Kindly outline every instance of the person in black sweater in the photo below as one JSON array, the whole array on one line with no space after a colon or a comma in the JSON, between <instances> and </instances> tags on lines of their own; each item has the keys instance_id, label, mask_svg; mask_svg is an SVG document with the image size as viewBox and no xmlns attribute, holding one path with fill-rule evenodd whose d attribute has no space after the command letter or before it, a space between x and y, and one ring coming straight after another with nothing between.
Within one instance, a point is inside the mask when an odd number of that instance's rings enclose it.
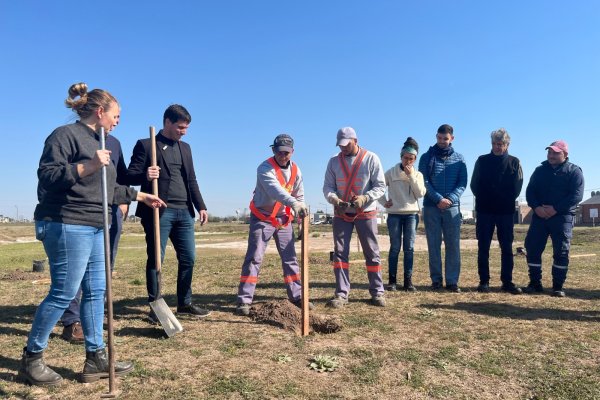
<instances>
[{"instance_id":1,"label":"person in black sweater","mask_svg":"<svg viewBox=\"0 0 600 400\"><path fill-rule=\"evenodd\" d=\"M51 386L59 384L63 378L44 363L43 354L54 326L75 296L80 286L82 290L81 311L81 321L85 339L86 359L81 377L83 382L91 382L108 377L108 358L103 339L103 325L105 281L102 178L101 168L106 167L108 202L112 204L130 203L135 200L142 201L150 207L167 206L158 197L123 186L117 185L115 168L110 161L110 150L100 150L100 127L107 134L119 124L120 106L111 94L101 89L87 90L86 83L77 83L69 87L69 96L65 103L79 115L80 120L75 123L59 127L46 139L38 170L38 203L34 213L36 238L42 242L50 263L51 284L48 294L37 309L26 346L23 351L19 373L19 377L32 385ZM134 370L132 362L116 362L114 371L118 377Z\"/></svg>"},{"instance_id":2,"label":"person in black sweater","mask_svg":"<svg viewBox=\"0 0 600 400\"><path fill-rule=\"evenodd\" d=\"M519 159L508 154L508 148L510 144L510 136L503 127L491 133L492 149L490 153L480 156L476 161L470 186L475 198L476 222L476 234L478 242L478 270L480 282L477 291L484 293L490 292L489 252L494 230L496 230L501 252L501 290L514 294L521 294L522 290L512 282L512 273L514 265L512 246L514 238L514 224L515 202L521 191L523 182L523 174Z\"/></svg>"}]
</instances>

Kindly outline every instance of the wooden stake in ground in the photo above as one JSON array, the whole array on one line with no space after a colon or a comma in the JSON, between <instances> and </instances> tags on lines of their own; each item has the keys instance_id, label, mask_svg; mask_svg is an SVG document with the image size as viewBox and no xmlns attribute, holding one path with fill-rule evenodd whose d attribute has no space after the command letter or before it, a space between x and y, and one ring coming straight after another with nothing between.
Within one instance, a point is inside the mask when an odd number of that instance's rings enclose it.
<instances>
[{"instance_id":1,"label":"wooden stake in ground","mask_svg":"<svg viewBox=\"0 0 600 400\"><path fill-rule=\"evenodd\" d=\"M309 216L303 216L301 219L302 228L301 245L301 270L302 292L302 336L308 336L310 327L309 322L309 275L308 268L309 264L308 257Z\"/></svg>"},{"instance_id":2,"label":"wooden stake in ground","mask_svg":"<svg viewBox=\"0 0 600 400\"><path fill-rule=\"evenodd\" d=\"M106 295L108 340L109 384L109 392L100 396L103 398L113 398L117 396L115 385L115 370L114 365L115 361L114 346L112 290L112 281L110 257L110 241L108 207L107 178L106 166L102 166L101 175L103 210L104 243L105 263L106 289ZM105 139L104 128L100 127L100 146L101 150L105 150Z\"/></svg>"}]
</instances>

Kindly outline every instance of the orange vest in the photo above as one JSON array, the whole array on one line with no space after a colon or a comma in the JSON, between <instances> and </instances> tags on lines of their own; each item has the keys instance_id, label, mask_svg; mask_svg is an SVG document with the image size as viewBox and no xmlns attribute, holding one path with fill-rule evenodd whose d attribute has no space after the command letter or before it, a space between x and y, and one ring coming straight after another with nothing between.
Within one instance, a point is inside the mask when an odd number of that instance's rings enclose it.
<instances>
[{"instance_id":1,"label":"orange vest","mask_svg":"<svg viewBox=\"0 0 600 400\"><path fill-rule=\"evenodd\" d=\"M252 200L249 207L253 215L262 221L268 221L275 227L279 229L287 226L292 219L291 216L291 208L288 206L285 207L285 214L287 217L285 224L280 224L276 217L283 203L277 201L274 206L272 212L269 216L265 216L261 211L256 208L253 200ZM297 167L295 163L291 162L291 175L288 181L286 182L281 169L273 157L267 160L275 170L277 179L283 188L289 193L291 193L297 174Z\"/></svg>"},{"instance_id":2,"label":"orange vest","mask_svg":"<svg viewBox=\"0 0 600 400\"><path fill-rule=\"evenodd\" d=\"M360 148L356 157L351 166L351 170L349 170L344 159L344 155L340 152L338 156L339 163L344 175L344 179L345 187L340 187L343 191L342 200L348 203L355 194L352 190L356 180L359 168L367 152L364 148ZM357 212L354 216L336 210L335 215L343 219L347 222L352 222L357 219L371 219L376 217L377 211L375 210L369 212L365 212L361 209L357 207Z\"/></svg>"}]
</instances>

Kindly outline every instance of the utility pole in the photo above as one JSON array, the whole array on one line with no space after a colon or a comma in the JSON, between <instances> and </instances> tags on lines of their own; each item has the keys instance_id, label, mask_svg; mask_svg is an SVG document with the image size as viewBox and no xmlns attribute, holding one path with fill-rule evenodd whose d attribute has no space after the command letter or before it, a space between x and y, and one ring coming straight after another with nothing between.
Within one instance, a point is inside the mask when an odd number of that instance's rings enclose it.
<instances>
[{"instance_id":1,"label":"utility pole","mask_svg":"<svg viewBox=\"0 0 600 400\"><path fill-rule=\"evenodd\" d=\"M15 222L18 222L19 220L19 212L18 207L19 206L15 205L16 211L16 217Z\"/></svg>"}]
</instances>

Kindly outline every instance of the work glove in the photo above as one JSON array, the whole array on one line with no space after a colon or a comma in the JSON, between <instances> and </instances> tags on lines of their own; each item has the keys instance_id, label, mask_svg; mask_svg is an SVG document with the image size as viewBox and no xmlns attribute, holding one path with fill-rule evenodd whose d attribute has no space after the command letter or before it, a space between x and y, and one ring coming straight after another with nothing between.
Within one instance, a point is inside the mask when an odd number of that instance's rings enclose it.
<instances>
[{"instance_id":1,"label":"work glove","mask_svg":"<svg viewBox=\"0 0 600 400\"><path fill-rule=\"evenodd\" d=\"M355 208L360 208L362 209L369 200L369 196L367 195L358 195L360 196L355 196L353 200L353 204Z\"/></svg>"},{"instance_id":2,"label":"work glove","mask_svg":"<svg viewBox=\"0 0 600 400\"><path fill-rule=\"evenodd\" d=\"M293 203L292 208L296 216L300 217L301 218L308 216L308 210L304 202L303 202L298 201Z\"/></svg>"}]
</instances>

